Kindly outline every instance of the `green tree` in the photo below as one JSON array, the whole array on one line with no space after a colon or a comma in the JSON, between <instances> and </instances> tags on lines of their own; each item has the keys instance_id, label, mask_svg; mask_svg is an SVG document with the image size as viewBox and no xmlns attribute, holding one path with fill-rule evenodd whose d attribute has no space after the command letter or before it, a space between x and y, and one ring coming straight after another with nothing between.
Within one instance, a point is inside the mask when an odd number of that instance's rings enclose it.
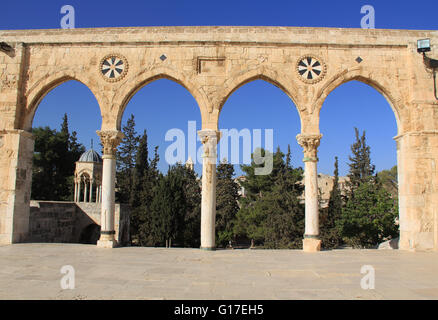
<instances>
[{"instance_id":1,"label":"green tree","mask_svg":"<svg viewBox=\"0 0 438 320\"><path fill-rule=\"evenodd\" d=\"M272 153L263 149L259 149L250 156L252 160L250 165L241 165L241 170L245 173L246 179L241 182L246 191L246 196L247 200L252 201L256 200L261 197L266 193L271 191L273 186L281 171L285 166L283 157L285 156L278 148L276 153ZM272 170L270 174L264 175L260 175L256 174L256 168L260 168L264 167L267 163L262 164L258 164L254 161L254 157L256 153L260 154L263 157L268 161L272 161Z\"/></svg>"},{"instance_id":2,"label":"green tree","mask_svg":"<svg viewBox=\"0 0 438 320\"><path fill-rule=\"evenodd\" d=\"M125 183L129 182L125 187L125 197L131 208L131 216L130 227L131 239L136 242L140 242L139 235L139 229L141 224L145 222L146 218L145 215L148 210L153 197L152 195L154 191L145 188L152 188L156 185L149 186L149 166L148 151L147 134L145 130L139 140L136 149L133 153L136 157L132 169L125 169L125 171L132 171L129 179L124 180Z\"/></svg>"},{"instance_id":3,"label":"green tree","mask_svg":"<svg viewBox=\"0 0 438 320\"><path fill-rule=\"evenodd\" d=\"M33 161L33 166L31 196L32 199L41 200L48 200L69 201L73 200L74 193L73 184L73 176L76 162L85 149L81 144L77 143L76 133L69 135L67 114L65 114L62 120L61 130L59 131L45 127L33 128L32 132L35 138L35 143Z\"/></svg>"},{"instance_id":4,"label":"green tree","mask_svg":"<svg viewBox=\"0 0 438 320\"><path fill-rule=\"evenodd\" d=\"M138 146L140 138L135 130L135 119L132 113L125 125L121 128L125 136L122 140L117 149L116 160L117 158L116 167L117 171L116 178L116 201L123 203L129 203L132 195L131 189L134 182L134 170L136 163L136 158Z\"/></svg>"},{"instance_id":5,"label":"green tree","mask_svg":"<svg viewBox=\"0 0 438 320\"><path fill-rule=\"evenodd\" d=\"M181 239L181 233L188 207L188 203L185 191L185 186L184 167L179 164L170 167L166 176L159 179L154 197L150 206L150 231L151 237L155 245L164 245L176 239Z\"/></svg>"},{"instance_id":6,"label":"green tree","mask_svg":"<svg viewBox=\"0 0 438 320\"><path fill-rule=\"evenodd\" d=\"M150 206L156 194L156 188L162 176L157 167L159 162L158 147L154 147L154 158L149 160L148 143L148 139L146 130L144 130L143 135L140 137L136 153L136 157L132 182L129 195L129 202L131 209L131 238L134 243L144 246L155 245L155 243L150 232L151 224Z\"/></svg>"},{"instance_id":7,"label":"green tree","mask_svg":"<svg viewBox=\"0 0 438 320\"><path fill-rule=\"evenodd\" d=\"M242 183L248 191L248 196L241 200L241 208L237 214L234 229L235 235L240 238L243 237L254 240L255 244L264 246L270 248L299 248L301 245L302 236L304 232L304 207L300 202L299 198L303 191L303 187L300 183L303 173L301 168L294 169L291 165L290 156L290 151L284 160L284 154L278 149L273 155L273 169L270 175L258 176L254 173L257 166L253 160L250 166L242 166L242 170L248 173L246 177L246 181ZM261 154L269 155L267 151Z\"/></svg>"},{"instance_id":8,"label":"green tree","mask_svg":"<svg viewBox=\"0 0 438 320\"><path fill-rule=\"evenodd\" d=\"M74 178L75 164L79 159L81 155L85 152L85 147L78 142L77 133L75 130L70 135L68 121L68 117L66 113L65 113L62 120L61 131L60 130L61 137L64 142L63 144L64 148L62 150L63 155L62 156L63 160L61 171L67 175L65 187L66 187L65 192L69 196L63 197L63 200L67 200L72 201L74 196Z\"/></svg>"},{"instance_id":9,"label":"green tree","mask_svg":"<svg viewBox=\"0 0 438 320\"><path fill-rule=\"evenodd\" d=\"M157 166L159 158L156 146L154 159L150 160L148 168L142 177L143 181L140 200L141 205L137 207L138 225L138 243L143 246L161 246L171 242L174 245L185 247L199 247L200 243L200 226L201 194L200 185L196 173L189 168L179 164L169 167L168 173L164 176L158 171Z\"/></svg>"},{"instance_id":10,"label":"green tree","mask_svg":"<svg viewBox=\"0 0 438 320\"><path fill-rule=\"evenodd\" d=\"M200 181L196 173L188 167L179 165L177 167L184 179L183 182L184 195L185 195L186 210L183 222L179 231L179 235L177 239L182 247L200 247L200 236L201 214L201 190Z\"/></svg>"},{"instance_id":11,"label":"green tree","mask_svg":"<svg viewBox=\"0 0 438 320\"><path fill-rule=\"evenodd\" d=\"M380 180L381 181L384 188L394 197L398 197L398 179L397 166L393 166L390 170L384 170L380 171L377 175Z\"/></svg>"},{"instance_id":12,"label":"green tree","mask_svg":"<svg viewBox=\"0 0 438 320\"><path fill-rule=\"evenodd\" d=\"M267 215L264 204L259 200L271 191L277 170L274 170L275 165L273 160L273 170L269 175L256 175L255 169L263 166L260 164L256 164L254 160L254 153L250 156L252 160L250 165L241 165L241 169L245 174L245 180L241 181L241 184L244 188L246 193L245 197L240 200L241 207L236 216L236 219L233 231L235 237L238 239L254 240L256 244L260 245L264 243L264 231ZM274 159L274 155L266 150L262 149L256 151L261 154L262 157ZM278 167L278 160L276 164Z\"/></svg>"},{"instance_id":13,"label":"green tree","mask_svg":"<svg viewBox=\"0 0 438 320\"><path fill-rule=\"evenodd\" d=\"M130 191L128 199L129 203L132 207L138 207L141 205L145 183L145 179L149 179L149 162L148 139L146 130L144 130L143 134L140 138L137 146L135 162L133 165L132 172L131 181L127 189Z\"/></svg>"},{"instance_id":14,"label":"green tree","mask_svg":"<svg viewBox=\"0 0 438 320\"><path fill-rule=\"evenodd\" d=\"M342 215L339 224L342 235L346 243L354 247L365 248L370 248L374 247L381 242L398 236L398 227L395 220L398 216L398 211L397 200L392 198L390 194L378 183L371 181L362 183L356 190L353 198L348 199L347 203L342 211Z\"/></svg>"},{"instance_id":15,"label":"green tree","mask_svg":"<svg viewBox=\"0 0 438 320\"><path fill-rule=\"evenodd\" d=\"M348 176L349 180L348 184L348 188L350 192L354 192L355 189L358 188L361 183L369 180L374 174L375 166L371 164L370 147L366 143L366 134L364 130L360 137L358 128L354 128L356 141L351 145L351 149L352 155L348 157L350 161L349 166L350 167Z\"/></svg>"},{"instance_id":16,"label":"green tree","mask_svg":"<svg viewBox=\"0 0 438 320\"><path fill-rule=\"evenodd\" d=\"M343 240L348 244L354 247L363 247L367 248L372 247L385 239L395 237L398 233L398 228L396 225L396 219L398 215L398 209L397 200L392 197L390 193L386 191L378 177L373 176L375 167L371 164L370 151L370 147L366 145L365 131L360 139L358 131L355 127L356 140L351 149L353 154L350 158L350 171L348 176L350 180L347 200L342 210L341 218L338 223L338 227Z\"/></svg>"},{"instance_id":17,"label":"green tree","mask_svg":"<svg viewBox=\"0 0 438 320\"><path fill-rule=\"evenodd\" d=\"M70 134L69 133L68 122L68 117L66 113L65 113L62 119L61 129L60 132L66 135Z\"/></svg>"},{"instance_id":18,"label":"green tree","mask_svg":"<svg viewBox=\"0 0 438 320\"><path fill-rule=\"evenodd\" d=\"M343 203L341 191L339 185L339 178L338 157L335 157L334 172L334 178L333 187L330 193L330 197L328 207L326 210L321 210L320 228L321 232L320 234L322 242L322 247L327 249L331 248L335 248L341 244L342 240L339 230L336 225L340 218L342 213L342 209Z\"/></svg>"},{"instance_id":19,"label":"green tree","mask_svg":"<svg viewBox=\"0 0 438 320\"><path fill-rule=\"evenodd\" d=\"M216 242L218 246L225 247L233 238L233 229L235 217L239 209L238 201L240 197L239 194L239 185L233 180L234 172L234 167L232 164L228 164L226 161L222 161L217 167L217 176L216 199Z\"/></svg>"},{"instance_id":20,"label":"green tree","mask_svg":"<svg viewBox=\"0 0 438 320\"><path fill-rule=\"evenodd\" d=\"M279 148L274 156L274 165L276 164L279 169L277 178L271 191L264 200L270 204L270 212L266 221L265 240L265 247L272 248L302 248L302 238L304 231L304 207L300 202L300 197L305 189L300 183L303 177L303 172L301 168L295 169L292 167L290 146L288 146L288 151L285 162L283 162L284 155Z\"/></svg>"}]
</instances>

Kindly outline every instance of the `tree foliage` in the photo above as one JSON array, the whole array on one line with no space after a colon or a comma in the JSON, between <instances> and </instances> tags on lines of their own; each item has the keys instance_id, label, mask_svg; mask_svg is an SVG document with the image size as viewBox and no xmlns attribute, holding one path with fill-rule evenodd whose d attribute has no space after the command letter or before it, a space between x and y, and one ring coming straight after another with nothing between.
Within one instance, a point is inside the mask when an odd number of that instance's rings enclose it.
<instances>
[{"instance_id":1,"label":"tree foliage","mask_svg":"<svg viewBox=\"0 0 438 320\"><path fill-rule=\"evenodd\" d=\"M145 212L145 223L141 227L140 233L144 244L158 246L172 242L179 246L200 246L200 189L196 174L190 169L180 164L175 164L169 168L166 176L159 176L151 204L148 213Z\"/></svg>"},{"instance_id":2,"label":"tree foliage","mask_svg":"<svg viewBox=\"0 0 438 320\"><path fill-rule=\"evenodd\" d=\"M136 162L136 158L139 141L140 138L135 130L135 120L133 115L131 114L126 124L122 127L122 131L125 137L122 140L117 149L116 156L116 173L116 201L123 203L128 203L131 199L132 191L131 189L134 182L134 169Z\"/></svg>"},{"instance_id":3,"label":"tree foliage","mask_svg":"<svg viewBox=\"0 0 438 320\"><path fill-rule=\"evenodd\" d=\"M293 169L290 163L290 151L286 157L278 148L275 153L271 154L273 159L273 171L268 175L255 175L255 168L260 166L254 162L254 154L251 165L242 165L241 168L246 174L246 180L242 184L247 192L247 196L241 200L241 208L237 214L234 230L234 234L238 237L242 237L253 240L256 245L261 245L268 248L300 248L301 242L304 231L304 207L300 202L299 197L303 191L303 187L301 181L303 172L301 168ZM270 156L269 151L262 150L261 154L266 157Z\"/></svg>"},{"instance_id":4,"label":"tree foliage","mask_svg":"<svg viewBox=\"0 0 438 320\"><path fill-rule=\"evenodd\" d=\"M356 142L351 146L352 154L350 157L349 187L346 202L342 209L342 213L337 225L344 241L348 244L354 247L370 248L375 246L380 242L390 238L396 237L398 233L398 228L396 221L398 214L398 210L397 199L393 197L383 186L378 176L374 175L375 166L371 164L370 151L370 147L366 145L365 131L359 139L359 131L355 128Z\"/></svg>"},{"instance_id":5,"label":"tree foliage","mask_svg":"<svg viewBox=\"0 0 438 320\"><path fill-rule=\"evenodd\" d=\"M336 248L342 243L342 239L339 230L336 225L336 224L340 219L342 212L343 203L341 191L339 185L339 176L338 157L335 157L334 172L334 178L333 187L330 193L328 208L325 210L320 210L321 214L320 223L320 237L322 241L322 247L326 249Z\"/></svg>"},{"instance_id":6,"label":"tree foliage","mask_svg":"<svg viewBox=\"0 0 438 320\"><path fill-rule=\"evenodd\" d=\"M33 163L31 198L37 200L72 201L74 196L74 181L73 179L75 167L75 163L85 151L85 147L77 142L77 136L76 132L69 133L67 113L63 117L60 131L46 127L41 127L33 128L32 132L35 138Z\"/></svg>"},{"instance_id":7,"label":"tree foliage","mask_svg":"<svg viewBox=\"0 0 438 320\"><path fill-rule=\"evenodd\" d=\"M349 198L343 210L339 225L342 234L347 244L354 247L365 248L370 248L374 247L379 243L388 239L398 237L398 227L395 220L398 216L398 211L397 200L392 198L390 194L378 183L372 182L363 182L355 191L354 198Z\"/></svg>"},{"instance_id":8,"label":"tree foliage","mask_svg":"<svg viewBox=\"0 0 438 320\"><path fill-rule=\"evenodd\" d=\"M398 197L398 179L397 166L393 166L392 168L388 170L384 170L380 171L377 175L381 182L384 188L394 197Z\"/></svg>"},{"instance_id":9,"label":"tree foliage","mask_svg":"<svg viewBox=\"0 0 438 320\"><path fill-rule=\"evenodd\" d=\"M217 167L216 205L216 242L217 246L225 247L228 243L234 239L233 232L235 217L239 209L238 200L239 202L239 185L233 180L234 172L234 166L223 161Z\"/></svg>"},{"instance_id":10,"label":"tree foliage","mask_svg":"<svg viewBox=\"0 0 438 320\"><path fill-rule=\"evenodd\" d=\"M349 180L348 184L351 192L358 188L361 183L368 181L374 174L375 166L371 164L371 154L370 147L366 143L366 134L364 130L360 137L358 128L354 128L356 141L351 145L351 149L352 155L349 156L349 167L350 167L348 176Z\"/></svg>"},{"instance_id":11,"label":"tree foliage","mask_svg":"<svg viewBox=\"0 0 438 320\"><path fill-rule=\"evenodd\" d=\"M130 232L132 244L144 246L163 246L171 243L178 246L200 246L200 210L201 196L200 187L196 173L180 164L169 167L167 174L163 175L158 168L159 158L157 145L154 149L153 158L149 154L148 138L146 129L140 137L135 130L135 119L132 114L122 129L125 136L118 149L117 182L118 200L129 204L131 209Z\"/></svg>"}]
</instances>

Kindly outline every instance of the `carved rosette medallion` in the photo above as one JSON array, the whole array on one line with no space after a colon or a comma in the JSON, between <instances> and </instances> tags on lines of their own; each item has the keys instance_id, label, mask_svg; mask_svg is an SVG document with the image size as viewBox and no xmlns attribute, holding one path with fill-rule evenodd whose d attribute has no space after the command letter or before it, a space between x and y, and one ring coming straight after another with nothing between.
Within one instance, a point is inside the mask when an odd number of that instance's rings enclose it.
<instances>
[{"instance_id":1,"label":"carved rosette medallion","mask_svg":"<svg viewBox=\"0 0 438 320\"><path fill-rule=\"evenodd\" d=\"M317 154L317 149L320 143L322 136L321 134L300 134L296 137L300 146L303 148L304 152L304 157L303 161L318 161Z\"/></svg>"},{"instance_id":2,"label":"carved rosette medallion","mask_svg":"<svg viewBox=\"0 0 438 320\"><path fill-rule=\"evenodd\" d=\"M121 80L127 74L128 70L128 64L127 60L124 56L117 54L110 54L101 59L99 66L99 71L101 75L106 81L111 82L116 82Z\"/></svg>"},{"instance_id":3,"label":"carved rosette medallion","mask_svg":"<svg viewBox=\"0 0 438 320\"><path fill-rule=\"evenodd\" d=\"M299 79L306 83L310 84L314 84L322 80L326 73L327 68L325 63L320 58L313 55L306 55L299 58L296 65L296 69Z\"/></svg>"}]
</instances>

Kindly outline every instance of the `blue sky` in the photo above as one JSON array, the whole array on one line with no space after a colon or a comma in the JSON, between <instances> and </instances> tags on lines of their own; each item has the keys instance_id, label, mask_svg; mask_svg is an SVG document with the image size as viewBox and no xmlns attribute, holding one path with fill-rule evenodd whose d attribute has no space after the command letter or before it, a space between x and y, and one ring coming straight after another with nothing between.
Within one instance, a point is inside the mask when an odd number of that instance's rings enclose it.
<instances>
[{"instance_id":1,"label":"blue sky","mask_svg":"<svg viewBox=\"0 0 438 320\"><path fill-rule=\"evenodd\" d=\"M70 4L75 8L75 27L169 26L174 25L254 25L359 28L362 15L359 11L363 5L373 5L376 16L376 28L391 29L438 29L437 13L438 1L424 1L420 4L406 1L318 1L307 2L297 1L196 1L140 1L126 0L121 2L111 1L54 1L9 1L2 3L0 14L0 29L25 29L60 28L61 15L60 10L63 5ZM396 150L393 138L397 133L395 117L385 98L372 88L360 82L350 82L339 87L328 96L321 112L320 130L323 136L319 150L319 171L328 174L333 172L334 156L340 157L340 174L345 175L348 170L348 157L354 137L354 126L366 131L368 142L371 147L372 159L378 170L388 169L396 164ZM287 151L287 144L291 144L294 166L302 166L302 150L294 137L301 131L298 114L292 101L279 89L268 83L259 80L247 84L234 92L225 105L220 118L220 128L274 129L274 146L279 145L283 151ZM141 89L129 103L124 115L124 122L132 112L136 119L138 133L147 128L150 146L159 145L161 157L164 161L164 152L169 143L164 140L165 132L171 128L179 128L187 132L187 121L196 121L199 130L201 125L199 110L194 99L184 88L168 80L158 80ZM57 87L46 96L38 108L33 125L59 128L63 114L68 113L71 130L77 131L81 142L88 148L92 138L97 143L95 131L100 128L101 120L98 106L91 92L81 83L70 81ZM159 169L166 170L167 164L162 160ZM201 166L195 167L199 173Z\"/></svg>"}]
</instances>

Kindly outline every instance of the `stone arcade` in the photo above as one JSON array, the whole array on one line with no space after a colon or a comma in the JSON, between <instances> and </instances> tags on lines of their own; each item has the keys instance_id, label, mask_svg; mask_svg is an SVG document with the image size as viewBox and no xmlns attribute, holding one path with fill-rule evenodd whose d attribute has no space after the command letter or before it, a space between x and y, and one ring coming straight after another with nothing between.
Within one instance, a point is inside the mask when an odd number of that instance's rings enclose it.
<instances>
[{"instance_id":1,"label":"stone arcade","mask_svg":"<svg viewBox=\"0 0 438 320\"><path fill-rule=\"evenodd\" d=\"M101 109L102 125L99 134L104 147L101 198L102 231L98 246L111 248L117 244L114 238L114 207L115 150L123 136L120 130L123 112L131 97L143 86L159 78L171 79L185 87L197 101L202 119L202 129L199 134L206 148L203 165L202 196L201 248L214 249L216 145L218 141L218 122L221 110L228 97L240 86L255 79L268 81L281 89L291 98L298 110L301 121L301 134L296 137L304 151L305 171L305 207L306 211L304 243L304 251L316 251L320 249L317 192L317 147L324 141L319 130L319 114L325 99L335 88L351 80L361 81L375 88L385 97L393 109L399 133L396 137L399 174L400 249L438 249L438 102L434 97L432 70L425 67L422 57L416 50L417 39L430 38L433 45L431 55L438 58L438 31L270 27L143 27L139 28L106 28L92 29L0 31L0 42L5 42L14 49L9 52L0 52L0 194L0 243L5 244L25 241L28 232L33 140L31 132L33 117L40 102L51 89L68 80L76 80L86 85L95 95Z\"/></svg>"}]
</instances>

